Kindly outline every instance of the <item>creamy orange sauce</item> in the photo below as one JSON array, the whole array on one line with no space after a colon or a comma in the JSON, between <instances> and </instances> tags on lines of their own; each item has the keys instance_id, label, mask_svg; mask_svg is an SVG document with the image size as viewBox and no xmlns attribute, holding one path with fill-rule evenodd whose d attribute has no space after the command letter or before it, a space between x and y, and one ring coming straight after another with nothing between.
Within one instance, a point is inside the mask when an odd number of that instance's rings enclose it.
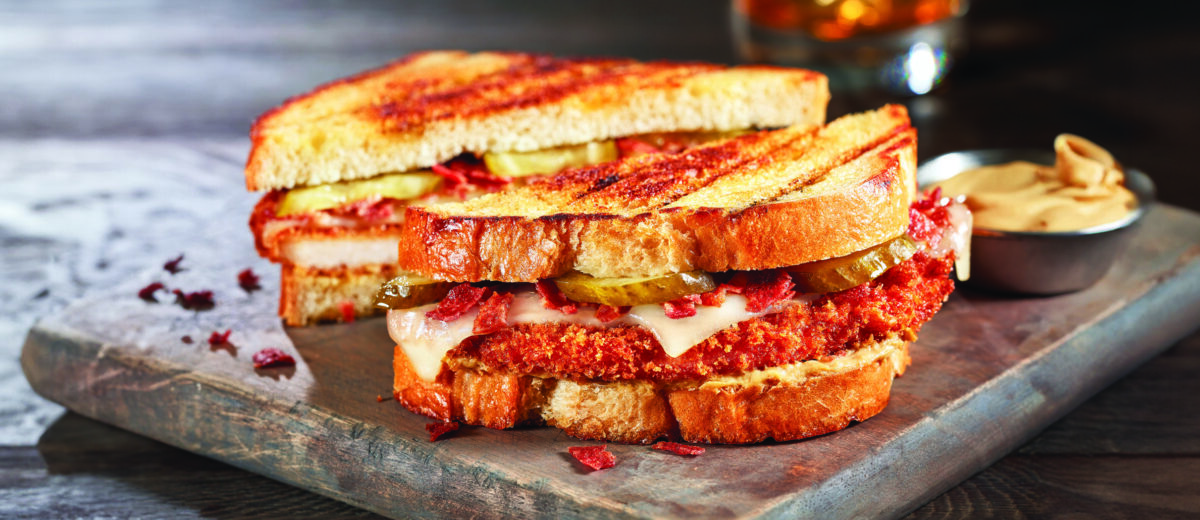
<instances>
[{"instance_id":1,"label":"creamy orange sauce","mask_svg":"<svg viewBox=\"0 0 1200 520\"><path fill-rule=\"evenodd\" d=\"M1109 152L1084 138L1063 133L1055 139L1056 163L1049 166L1020 161L1002 165L983 167L963 172L952 178L937 184L948 197L965 196L965 203L973 213L974 225L979 228L1009 231L1058 231L1079 230L1123 219L1137 204L1134 194L1124 187L1124 174Z\"/></svg>"}]
</instances>

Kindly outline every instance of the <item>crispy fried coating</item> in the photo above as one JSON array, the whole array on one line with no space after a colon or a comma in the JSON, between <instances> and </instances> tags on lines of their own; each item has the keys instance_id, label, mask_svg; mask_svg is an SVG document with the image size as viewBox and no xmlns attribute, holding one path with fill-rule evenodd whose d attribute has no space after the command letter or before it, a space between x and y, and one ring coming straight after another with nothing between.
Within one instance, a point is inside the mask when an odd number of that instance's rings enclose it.
<instances>
[{"instance_id":1,"label":"crispy fried coating","mask_svg":"<svg viewBox=\"0 0 1200 520\"><path fill-rule=\"evenodd\" d=\"M667 382L700 379L716 375L729 375L832 355L896 335L912 340L922 324L931 319L954 288L948 276L953 266L953 255L937 258L921 252L873 281L845 291L825 295L810 303L793 305L785 311L742 322L712 336L677 358L667 356L649 330L635 325L604 329L565 323L521 324L490 335L472 337L450 352L446 361L451 365L478 365L503 372L566 379L583 379L596 381L645 380Z\"/></svg>"}]
</instances>

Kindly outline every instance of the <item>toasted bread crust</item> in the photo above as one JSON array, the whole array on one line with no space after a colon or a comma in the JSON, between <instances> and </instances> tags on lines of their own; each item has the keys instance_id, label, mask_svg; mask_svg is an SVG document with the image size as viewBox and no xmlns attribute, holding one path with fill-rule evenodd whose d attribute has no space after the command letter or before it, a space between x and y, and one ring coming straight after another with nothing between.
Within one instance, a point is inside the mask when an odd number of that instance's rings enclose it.
<instances>
[{"instance_id":1,"label":"toasted bread crust","mask_svg":"<svg viewBox=\"0 0 1200 520\"><path fill-rule=\"evenodd\" d=\"M468 53L456 51L436 51L413 55L379 69L320 87L263 115L251 129L252 147L246 166L246 183L249 190L277 189L370 177L386 171L408 171L438 164L464 152L531 150L650 132L688 130L718 130L798 124L817 125L824 120L829 95L825 76L813 71L752 66L734 67L694 63L641 63L626 59L602 58L566 59L519 53Z\"/></svg>"},{"instance_id":2,"label":"toasted bread crust","mask_svg":"<svg viewBox=\"0 0 1200 520\"><path fill-rule=\"evenodd\" d=\"M322 269L284 263L281 270L281 292L279 314L289 326L300 326L329 321L347 321L343 305L352 305L353 317L365 317L380 314L384 311L374 306L374 296L380 285L398 275L398 268L389 264L373 264L350 267L341 267Z\"/></svg>"},{"instance_id":3,"label":"toasted bread crust","mask_svg":"<svg viewBox=\"0 0 1200 520\"><path fill-rule=\"evenodd\" d=\"M687 271L763 270L840 256L878 244L903 232L908 225L908 209L915 192L916 136L902 107L891 106L868 116L881 122L872 126L874 139L847 149L827 149L848 130L828 130L829 136L810 137L803 128L768 132L700 148L714 156L748 149L744 156L716 164L694 152L654 159L637 158L564 173L540 183L463 203L408 207L398 260L405 269L448 280L525 282L554 277L573 269L601 277L638 276ZM762 192L738 194L723 207L680 205L682 200L719 200L723 193L706 194L727 176L736 181L743 171L771 169L790 173L766 191L768 200L755 200ZM659 187L651 194L639 197L625 189L619 194L634 210L613 208L606 202L608 189L621 190L627 178ZM655 179L664 168L700 172ZM506 208L533 208L534 214L509 213ZM798 157L780 147L808 149ZM695 176L713 175L697 185Z\"/></svg>"},{"instance_id":4,"label":"toasted bread crust","mask_svg":"<svg viewBox=\"0 0 1200 520\"><path fill-rule=\"evenodd\" d=\"M875 346L882 353L834 370L820 370L790 379L749 375L740 381L700 381L685 385L656 384L644 381L591 382L540 378L528 375L484 373L469 369L444 369L435 381L422 381L413 372L409 360L398 345L394 352L394 397L409 410L442 421L458 421L495 428L508 428L525 423L554 425L575 437L627 443L649 443L664 437L678 437L687 442L744 444L768 440L787 441L825 434L878 414L887 404L893 378L903 373L909 364L908 343L894 337Z\"/></svg>"}]
</instances>

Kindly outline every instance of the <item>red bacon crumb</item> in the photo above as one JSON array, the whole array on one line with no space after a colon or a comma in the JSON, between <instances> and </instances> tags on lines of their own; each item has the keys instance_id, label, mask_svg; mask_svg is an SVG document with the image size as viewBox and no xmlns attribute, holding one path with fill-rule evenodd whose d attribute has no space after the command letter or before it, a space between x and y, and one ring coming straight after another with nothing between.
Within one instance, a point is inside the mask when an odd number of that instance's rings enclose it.
<instances>
[{"instance_id":1,"label":"red bacon crumb","mask_svg":"<svg viewBox=\"0 0 1200 520\"><path fill-rule=\"evenodd\" d=\"M651 446L652 449L671 452L678 455L693 456L697 456L702 454L706 451L702 446L687 445L673 442L661 441Z\"/></svg>"},{"instance_id":2,"label":"red bacon crumb","mask_svg":"<svg viewBox=\"0 0 1200 520\"><path fill-rule=\"evenodd\" d=\"M760 312L764 311L777 302L790 299L795 295L794 286L791 277L785 270L757 272L750 277L750 283L746 286L745 293L748 300L746 310L750 312Z\"/></svg>"},{"instance_id":3,"label":"red bacon crumb","mask_svg":"<svg viewBox=\"0 0 1200 520\"><path fill-rule=\"evenodd\" d=\"M425 428L430 435L430 442L436 442L439 438L448 433L458 430L460 425L456 422L442 422L438 423L430 423L425 425Z\"/></svg>"},{"instance_id":4,"label":"red bacon crumb","mask_svg":"<svg viewBox=\"0 0 1200 520\"><path fill-rule=\"evenodd\" d=\"M250 268L246 268L238 273L237 278L239 286L248 293L261 289L259 277Z\"/></svg>"},{"instance_id":5,"label":"red bacon crumb","mask_svg":"<svg viewBox=\"0 0 1200 520\"><path fill-rule=\"evenodd\" d=\"M252 357L255 369L291 366L295 366L295 359L290 355L276 348L269 347L256 352Z\"/></svg>"},{"instance_id":6,"label":"red bacon crumb","mask_svg":"<svg viewBox=\"0 0 1200 520\"><path fill-rule=\"evenodd\" d=\"M214 307L215 303L213 299L213 294L211 290L204 290L186 293L178 289L171 291L176 297L176 303L180 305L184 309L201 311L210 309Z\"/></svg>"},{"instance_id":7,"label":"red bacon crumb","mask_svg":"<svg viewBox=\"0 0 1200 520\"><path fill-rule=\"evenodd\" d=\"M453 193L462 199L474 187L482 188L490 192L496 191L512 182L512 178L491 174L484 165L478 162L465 159L454 159L446 163L432 166L431 170L444 179L444 189Z\"/></svg>"},{"instance_id":8,"label":"red bacon crumb","mask_svg":"<svg viewBox=\"0 0 1200 520\"><path fill-rule=\"evenodd\" d=\"M159 290L165 290L165 285L160 282L154 282L139 290L137 294L139 298L148 302L153 302L157 303L157 300L153 294Z\"/></svg>"},{"instance_id":9,"label":"red bacon crumb","mask_svg":"<svg viewBox=\"0 0 1200 520\"><path fill-rule=\"evenodd\" d=\"M181 341L186 344L192 344L193 340L190 335L186 335L182 336Z\"/></svg>"},{"instance_id":10,"label":"red bacon crumb","mask_svg":"<svg viewBox=\"0 0 1200 520\"><path fill-rule=\"evenodd\" d=\"M218 345L225 344L229 343L229 338L231 334L231 329L227 329L224 333L221 333L216 331L212 332L207 342L211 345Z\"/></svg>"},{"instance_id":11,"label":"red bacon crumb","mask_svg":"<svg viewBox=\"0 0 1200 520\"><path fill-rule=\"evenodd\" d=\"M716 307L722 306L726 299L727 286L723 284L711 291L700 294L701 304L705 306Z\"/></svg>"},{"instance_id":12,"label":"red bacon crumb","mask_svg":"<svg viewBox=\"0 0 1200 520\"><path fill-rule=\"evenodd\" d=\"M506 328L509 307L514 298L513 293L503 292L495 292L480 306L480 310L474 321L472 333L480 335L490 334Z\"/></svg>"},{"instance_id":13,"label":"red bacon crumb","mask_svg":"<svg viewBox=\"0 0 1200 520\"><path fill-rule=\"evenodd\" d=\"M180 262L184 259L184 255L182 254L177 257L164 263L163 268L169 272L173 275L184 270L184 269L180 267Z\"/></svg>"},{"instance_id":14,"label":"red bacon crumb","mask_svg":"<svg viewBox=\"0 0 1200 520\"><path fill-rule=\"evenodd\" d=\"M948 200L944 201L941 198L941 191L940 187L926 193L924 198L916 201L909 207L910 221L907 233L910 237L931 247L936 247L941 237L941 230L949 224L949 212L947 208Z\"/></svg>"},{"instance_id":15,"label":"red bacon crumb","mask_svg":"<svg viewBox=\"0 0 1200 520\"><path fill-rule=\"evenodd\" d=\"M447 322L456 320L485 298L491 290L487 288L470 286L466 282L453 287L435 309L426 313L426 317Z\"/></svg>"},{"instance_id":16,"label":"red bacon crumb","mask_svg":"<svg viewBox=\"0 0 1200 520\"><path fill-rule=\"evenodd\" d=\"M579 447L569 447L568 452L577 460L593 470L600 470L609 468L614 466L616 462L615 456L606 450L606 445L599 446Z\"/></svg>"},{"instance_id":17,"label":"red bacon crumb","mask_svg":"<svg viewBox=\"0 0 1200 520\"><path fill-rule=\"evenodd\" d=\"M600 322L605 323L615 320L619 318L630 310L630 306L623 306L619 307L606 305L600 305L596 311L595 316Z\"/></svg>"},{"instance_id":18,"label":"red bacon crumb","mask_svg":"<svg viewBox=\"0 0 1200 520\"><path fill-rule=\"evenodd\" d=\"M578 306L565 297L554 282L549 280L541 280L536 283L536 289L541 297L542 303L545 308L559 311L565 314L573 314L577 312Z\"/></svg>"},{"instance_id":19,"label":"red bacon crumb","mask_svg":"<svg viewBox=\"0 0 1200 520\"><path fill-rule=\"evenodd\" d=\"M379 221L388 219L392 217L394 213L392 202L378 195L374 195L365 199L346 205L343 210L369 222Z\"/></svg>"},{"instance_id":20,"label":"red bacon crumb","mask_svg":"<svg viewBox=\"0 0 1200 520\"><path fill-rule=\"evenodd\" d=\"M635 138L620 138L615 141L621 158L647 154L663 153L661 149L651 144Z\"/></svg>"},{"instance_id":21,"label":"red bacon crumb","mask_svg":"<svg viewBox=\"0 0 1200 520\"><path fill-rule=\"evenodd\" d=\"M342 315L342 321L346 323L351 323L355 321L355 307L353 302L349 300L344 300L339 303L339 310Z\"/></svg>"},{"instance_id":22,"label":"red bacon crumb","mask_svg":"<svg viewBox=\"0 0 1200 520\"><path fill-rule=\"evenodd\" d=\"M673 319L679 319L689 317L696 315L696 304L703 302L700 294L694 294L692 295L687 295L675 300L661 303L667 317Z\"/></svg>"}]
</instances>

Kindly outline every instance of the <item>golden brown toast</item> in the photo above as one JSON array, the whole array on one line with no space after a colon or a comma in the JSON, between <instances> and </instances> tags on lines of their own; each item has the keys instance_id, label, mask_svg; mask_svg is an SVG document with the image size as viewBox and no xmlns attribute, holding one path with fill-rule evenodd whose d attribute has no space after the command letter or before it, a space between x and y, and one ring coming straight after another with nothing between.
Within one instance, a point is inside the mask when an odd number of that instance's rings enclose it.
<instances>
[{"instance_id":1,"label":"golden brown toast","mask_svg":"<svg viewBox=\"0 0 1200 520\"><path fill-rule=\"evenodd\" d=\"M424 381L415 375L408 358L398 345L394 351L394 397L411 411L444 421L457 421L500 429L528 423L553 425L576 437L627 443L647 443L676 434L686 442L745 444L772 439L779 441L794 440L836 431L878 414L886 406L894 377L903 374L910 362L907 342L899 338L888 338L856 350L842 363L807 361L764 378L753 372L735 380L716 379L683 385L668 385L640 380L604 382L546 378L510 373L482 372L470 369L444 369L435 381Z\"/></svg>"},{"instance_id":2,"label":"golden brown toast","mask_svg":"<svg viewBox=\"0 0 1200 520\"><path fill-rule=\"evenodd\" d=\"M439 164L465 152L526 151L651 132L693 130L722 130L822 124L829 95L825 76L812 71L761 66L730 67L698 63L639 62L617 58L565 58L517 53L434 51L412 55L381 68L319 87L263 115L252 128L252 148L246 167L246 182L249 190L280 189L368 177L384 172L413 170Z\"/></svg>"},{"instance_id":3,"label":"golden brown toast","mask_svg":"<svg viewBox=\"0 0 1200 520\"><path fill-rule=\"evenodd\" d=\"M566 171L529 185L463 202L409 206L398 253L401 268L446 280L528 282L557 276L573 269L599 277L639 276L688 271L762 270L840 256L870 247L903 233L908 224L908 208L915 194L916 136L903 106L889 105L875 111L848 116L816 129L802 125L751 134L701 146L679 154L635 157L616 162Z\"/></svg>"}]
</instances>

